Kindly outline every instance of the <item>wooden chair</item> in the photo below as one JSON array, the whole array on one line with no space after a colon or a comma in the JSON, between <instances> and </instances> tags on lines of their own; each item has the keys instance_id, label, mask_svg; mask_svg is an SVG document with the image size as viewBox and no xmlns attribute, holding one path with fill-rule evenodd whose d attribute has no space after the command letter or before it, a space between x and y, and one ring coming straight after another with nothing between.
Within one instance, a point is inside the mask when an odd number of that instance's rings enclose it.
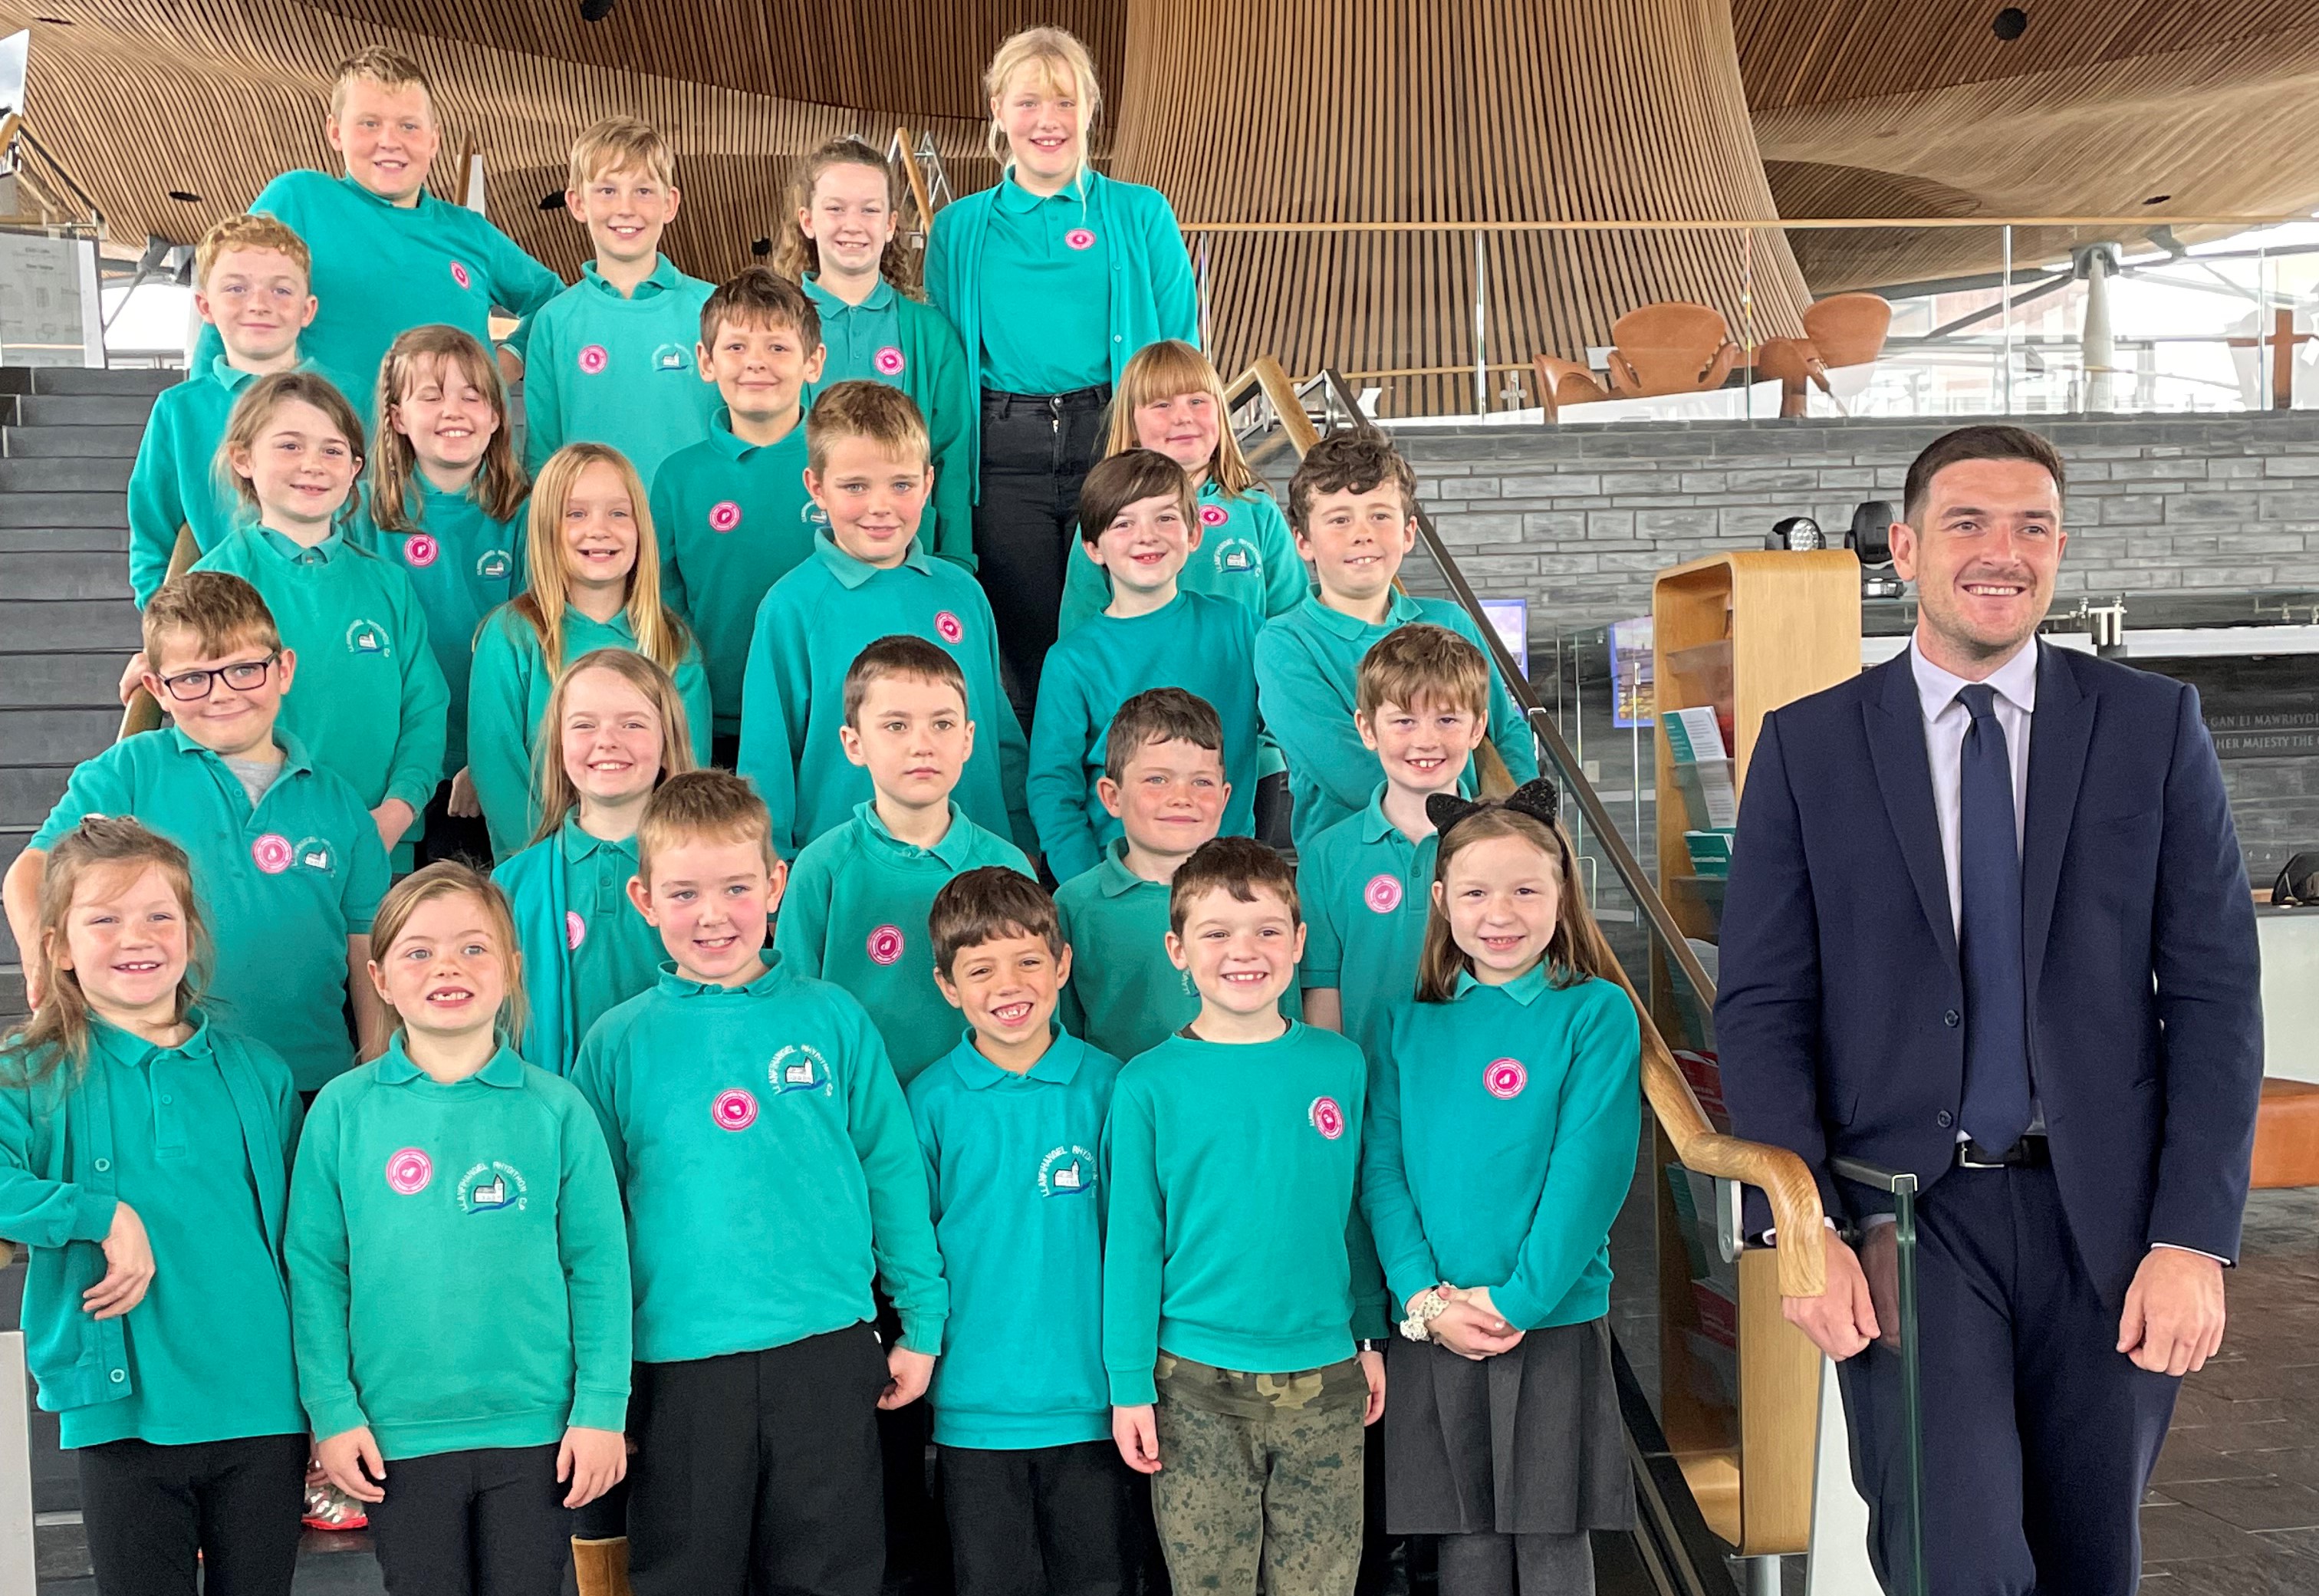
<instances>
[{"instance_id":1,"label":"wooden chair","mask_svg":"<svg viewBox=\"0 0 2319 1596\"><path fill-rule=\"evenodd\" d=\"M1611 396L1589 368L1576 362L1542 354L1532 357L1546 423L1556 423L1562 407L1605 400Z\"/></svg>"},{"instance_id":2,"label":"wooden chair","mask_svg":"<svg viewBox=\"0 0 2319 1596\"><path fill-rule=\"evenodd\" d=\"M1880 295L1867 293L1845 293L1816 301L1804 311L1802 319L1807 337L1827 369L1871 365L1881 356L1893 316L1890 302Z\"/></svg>"},{"instance_id":3,"label":"wooden chair","mask_svg":"<svg viewBox=\"0 0 2319 1596\"><path fill-rule=\"evenodd\" d=\"M1683 302L1664 302L1643 306L1619 318L1612 327L1614 347L1610 357L1611 387L1618 397L1646 397L1710 391L1721 385L1741 356L1720 313L1707 306Z\"/></svg>"},{"instance_id":4,"label":"wooden chair","mask_svg":"<svg viewBox=\"0 0 2319 1596\"><path fill-rule=\"evenodd\" d=\"M1806 386L1807 381L1831 393L1827 365L1809 338L1782 337L1765 340L1756 347L1755 367L1761 376L1777 379L1782 383L1781 414L1783 418L1802 417L1806 412Z\"/></svg>"}]
</instances>

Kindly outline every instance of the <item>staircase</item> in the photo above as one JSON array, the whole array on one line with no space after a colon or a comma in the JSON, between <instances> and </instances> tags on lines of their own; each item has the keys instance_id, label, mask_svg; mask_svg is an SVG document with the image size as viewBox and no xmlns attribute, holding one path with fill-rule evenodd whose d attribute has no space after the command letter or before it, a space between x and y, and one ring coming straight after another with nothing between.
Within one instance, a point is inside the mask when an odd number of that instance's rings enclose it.
<instances>
[{"instance_id":1,"label":"staircase","mask_svg":"<svg viewBox=\"0 0 2319 1596\"><path fill-rule=\"evenodd\" d=\"M11 865L58 798L74 765L112 744L121 718L115 690L122 662L138 645L138 621L126 579L126 490L131 463L155 397L182 374L169 370L95 370L68 367L0 367L0 870ZM0 924L0 1026L24 1011L21 956L11 934Z\"/></svg>"}]
</instances>

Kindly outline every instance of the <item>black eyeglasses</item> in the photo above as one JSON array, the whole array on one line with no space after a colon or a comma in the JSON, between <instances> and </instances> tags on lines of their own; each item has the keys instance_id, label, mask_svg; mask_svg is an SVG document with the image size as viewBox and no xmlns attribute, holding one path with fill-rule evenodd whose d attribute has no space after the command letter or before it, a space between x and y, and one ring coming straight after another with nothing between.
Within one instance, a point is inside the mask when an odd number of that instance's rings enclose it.
<instances>
[{"instance_id":1,"label":"black eyeglasses","mask_svg":"<svg viewBox=\"0 0 2319 1596\"><path fill-rule=\"evenodd\" d=\"M280 656L277 650L257 661L233 663L215 671L196 670L158 679L171 699L184 702L199 701L210 696L218 679L222 678L229 688L241 692L255 690L265 682L270 670Z\"/></svg>"}]
</instances>

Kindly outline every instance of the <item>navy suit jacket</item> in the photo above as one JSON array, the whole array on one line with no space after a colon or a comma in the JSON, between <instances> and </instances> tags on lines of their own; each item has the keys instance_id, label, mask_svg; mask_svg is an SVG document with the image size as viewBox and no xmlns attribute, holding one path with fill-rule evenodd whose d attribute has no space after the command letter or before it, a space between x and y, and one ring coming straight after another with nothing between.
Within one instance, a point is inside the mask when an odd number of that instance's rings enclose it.
<instances>
[{"instance_id":1,"label":"navy suit jacket","mask_svg":"<svg viewBox=\"0 0 2319 1596\"><path fill-rule=\"evenodd\" d=\"M2024 939L2032 1068L2068 1224L2094 1283L2115 1311L2149 1245L2161 1241L2236 1259L2261 1073L2259 958L2251 896L2217 761L2189 686L2040 642L2023 846ZM1890 1199L1833 1179L1827 1160L1837 1154L1916 1174L1922 1193L1951 1169L1963 1088L1964 996L1917 688L1908 654L1767 716L1746 780L1723 922L1716 1025L1723 1087L1736 1134L1792 1149L1815 1170L1832 1213L1890 1207Z\"/></svg>"}]
</instances>

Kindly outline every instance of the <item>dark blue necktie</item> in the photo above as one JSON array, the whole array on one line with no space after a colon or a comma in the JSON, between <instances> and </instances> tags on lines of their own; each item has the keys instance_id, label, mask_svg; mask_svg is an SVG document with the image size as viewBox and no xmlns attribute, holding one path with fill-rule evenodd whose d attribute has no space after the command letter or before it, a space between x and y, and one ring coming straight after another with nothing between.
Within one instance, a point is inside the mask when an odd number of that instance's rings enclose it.
<instances>
[{"instance_id":1,"label":"dark blue necktie","mask_svg":"<svg viewBox=\"0 0 2319 1596\"><path fill-rule=\"evenodd\" d=\"M1981 1148L1996 1154L2011 1149L2030 1123L2032 1091L2027 1061L2022 889L2011 770L2005 732L1994 714L1995 690L1985 683L1964 687L1957 696L1972 717L1962 743L1959 830L1962 961L1966 998L1963 1127Z\"/></svg>"}]
</instances>

